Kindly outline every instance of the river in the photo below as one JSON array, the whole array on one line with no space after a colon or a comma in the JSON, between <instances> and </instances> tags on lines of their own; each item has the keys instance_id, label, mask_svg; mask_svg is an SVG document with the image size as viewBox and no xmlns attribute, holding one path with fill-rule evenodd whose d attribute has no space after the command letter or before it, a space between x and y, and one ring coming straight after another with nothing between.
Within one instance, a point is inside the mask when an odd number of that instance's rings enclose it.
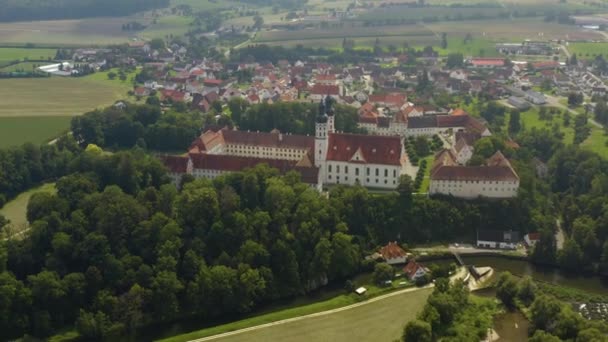
<instances>
[{"instance_id":1,"label":"river","mask_svg":"<svg viewBox=\"0 0 608 342\"><path fill-rule=\"evenodd\" d=\"M498 273L506 271L518 276L529 276L538 281L549 282L558 285L584 290L588 292L599 294L608 295L608 280L593 275L575 274L566 273L555 267L537 266L525 260L512 259L498 256L484 256L460 255L466 265L472 265L480 267L489 266L493 268ZM506 312L499 315L494 319L493 333L499 336L496 342L516 342L528 340L528 333L529 323L522 313L517 312ZM486 297L495 297L495 288L488 288L472 292L476 295ZM455 260L447 258L428 262L425 264L430 264L437 263L441 264L453 262Z\"/></svg>"},{"instance_id":2,"label":"river","mask_svg":"<svg viewBox=\"0 0 608 342\"><path fill-rule=\"evenodd\" d=\"M534 280L547 282L568 287L584 290L591 293L608 295L608 280L595 275L575 274L567 273L555 267L539 266L533 264L525 260L512 259L499 256L483 256L461 255L461 257L466 264L480 267L487 266L494 268L495 272L499 272L507 271L518 276L531 276ZM441 260L430 261L426 264L454 262L454 259L439 259Z\"/></svg>"}]
</instances>

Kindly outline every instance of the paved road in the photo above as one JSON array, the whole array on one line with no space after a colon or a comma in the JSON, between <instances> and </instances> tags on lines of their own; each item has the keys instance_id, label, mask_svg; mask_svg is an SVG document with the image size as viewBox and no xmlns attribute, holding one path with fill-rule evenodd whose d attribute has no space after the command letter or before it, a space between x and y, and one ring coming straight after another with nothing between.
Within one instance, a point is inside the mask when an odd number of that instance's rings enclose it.
<instances>
[{"instance_id":1,"label":"paved road","mask_svg":"<svg viewBox=\"0 0 608 342\"><path fill-rule=\"evenodd\" d=\"M321 316L324 316L359 307L402 294L421 290L431 288L435 285L430 284L426 286L418 288L409 288L373 298L369 300L343 307L331 310L321 312L274 322L260 325L220 334L189 341L190 342L201 342L210 341L231 336L279 325L290 323L303 320Z\"/></svg>"}]
</instances>

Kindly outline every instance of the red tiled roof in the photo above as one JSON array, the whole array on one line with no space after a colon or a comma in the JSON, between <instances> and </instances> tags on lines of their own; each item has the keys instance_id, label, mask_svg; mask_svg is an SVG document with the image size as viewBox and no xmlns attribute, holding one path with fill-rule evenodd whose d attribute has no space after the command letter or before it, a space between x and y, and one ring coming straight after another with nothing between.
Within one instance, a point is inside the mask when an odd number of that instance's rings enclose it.
<instances>
[{"instance_id":1,"label":"red tiled roof","mask_svg":"<svg viewBox=\"0 0 608 342\"><path fill-rule=\"evenodd\" d=\"M300 173L302 177L302 182L310 184L317 184L318 180L318 175L319 169L315 167L298 167L296 161L245 157L225 155L203 154L190 154L194 169L202 169L223 171L230 172L235 172L242 171L247 168L251 168L261 164L266 164L272 168L278 169L282 175L290 171L296 171Z\"/></svg>"},{"instance_id":2,"label":"red tiled roof","mask_svg":"<svg viewBox=\"0 0 608 342\"><path fill-rule=\"evenodd\" d=\"M531 241L539 241L540 239L540 233L536 232L533 232L528 234L528 239Z\"/></svg>"},{"instance_id":3,"label":"red tiled roof","mask_svg":"<svg viewBox=\"0 0 608 342\"><path fill-rule=\"evenodd\" d=\"M458 109L454 109L451 113L451 115L458 116L464 115L468 115L468 113L464 110L460 108L456 108Z\"/></svg>"},{"instance_id":4,"label":"red tiled roof","mask_svg":"<svg viewBox=\"0 0 608 342\"><path fill-rule=\"evenodd\" d=\"M189 159L185 156L172 156L169 155L160 157L161 161L165 166L171 173L186 173Z\"/></svg>"},{"instance_id":5,"label":"red tiled roof","mask_svg":"<svg viewBox=\"0 0 608 342\"><path fill-rule=\"evenodd\" d=\"M315 84L311 90L311 94L320 95L335 95L335 96L339 95L339 86L335 85L331 85Z\"/></svg>"},{"instance_id":6,"label":"red tiled roof","mask_svg":"<svg viewBox=\"0 0 608 342\"><path fill-rule=\"evenodd\" d=\"M516 181L519 179L512 169L513 168L498 166L440 166L431 176L432 180L466 181Z\"/></svg>"},{"instance_id":7,"label":"red tiled roof","mask_svg":"<svg viewBox=\"0 0 608 342\"><path fill-rule=\"evenodd\" d=\"M279 134L260 132L251 132L228 130L222 130L221 133L225 142L229 144L236 144L262 146L270 147L303 149L314 150L314 137L312 137L301 135Z\"/></svg>"},{"instance_id":8,"label":"red tiled roof","mask_svg":"<svg viewBox=\"0 0 608 342\"><path fill-rule=\"evenodd\" d=\"M205 79L203 82L205 85L218 86L222 84L222 80L216 79Z\"/></svg>"},{"instance_id":9,"label":"red tiled roof","mask_svg":"<svg viewBox=\"0 0 608 342\"><path fill-rule=\"evenodd\" d=\"M502 58L475 58L471 60L471 64L475 66L504 66L505 62L506 61Z\"/></svg>"},{"instance_id":10,"label":"red tiled roof","mask_svg":"<svg viewBox=\"0 0 608 342\"><path fill-rule=\"evenodd\" d=\"M466 181L516 181L520 179L509 162L500 151L496 152L493 156L488 159L486 165L480 166L465 166L457 165L455 161L456 159L451 150L444 150L437 154L431 173L431 180Z\"/></svg>"},{"instance_id":11,"label":"red tiled roof","mask_svg":"<svg viewBox=\"0 0 608 342\"><path fill-rule=\"evenodd\" d=\"M407 100L407 96L405 94L397 93L390 93L388 94L382 94L370 95L369 98L369 102L374 103L383 103L398 104L402 104Z\"/></svg>"},{"instance_id":12,"label":"red tiled roof","mask_svg":"<svg viewBox=\"0 0 608 342\"><path fill-rule=\"evenodd\" d=\"M380 249L380 253L386 261L387 260L391 259L400 258L407 255L407 253L395 242L389 242L388 244Z\"/></svg>"},{"instance_id":13,"label":"red tiled roof","mask_svg":"<svg viewBox=\"0 0 608 342\"><path fill-rule=\"evenodd\" d=\"M536 62L533 62L531 63L532 67L537 69L544 68L556 68L560 66L560 63L556 61L540 61Z\"/></svg>"},{"instance_id":14,"label":"red tiled roof","mask_svg":"<svg viewBox=\"0 0 608 342\"><path fill-rule=\"evenodd\" d=\"M418 263L414 260L410 260L403 269L403 271L411 280L413 276L414 276L418 269L422 268L426 270L426 269L423 265Z\"/></svg>"},{"instance_id":15,"label":"red tiled roof","mask_svg":"<svg viewBox=\"0 0 608 342\"><path fill-rule=\"evenodd\" d=\"M329 135L327 160L348 162L352 159L355 153L360 150L363 158L366 163L373 164L396 165L401 165L402 144L400 137L346 134L338 134L334 133Z\"/></svg>"},{"instance_id":16,"label":"red tiled roof","mask_svg":"<svg viewBox=\"0 0 608 342\"><path fill-rule=\"evenodd\" d=\"M334 81L336 80L336 76L333 74L329 74L325 75L321 74L315 76L316 81Z\"/></svg>"}]
</instances>

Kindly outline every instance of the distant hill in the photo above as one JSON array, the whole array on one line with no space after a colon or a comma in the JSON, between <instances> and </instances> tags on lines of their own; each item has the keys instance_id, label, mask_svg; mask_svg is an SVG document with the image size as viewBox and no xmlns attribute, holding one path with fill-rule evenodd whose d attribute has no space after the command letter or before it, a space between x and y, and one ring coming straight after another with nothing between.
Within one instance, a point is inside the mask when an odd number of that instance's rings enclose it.
<instances>
[{"instance_id":1,"label":"distant hill","mask_svg":"<svg viewBox=\"0 0 608 342\"><path fill-rule=\"evenodd\" d=\"M0 0L0 22L38 20L67 19L73 19L89 17L118 16L126 16L140 11L158 8L169 7L169 0Z\"/></svg>"}]
</instances>

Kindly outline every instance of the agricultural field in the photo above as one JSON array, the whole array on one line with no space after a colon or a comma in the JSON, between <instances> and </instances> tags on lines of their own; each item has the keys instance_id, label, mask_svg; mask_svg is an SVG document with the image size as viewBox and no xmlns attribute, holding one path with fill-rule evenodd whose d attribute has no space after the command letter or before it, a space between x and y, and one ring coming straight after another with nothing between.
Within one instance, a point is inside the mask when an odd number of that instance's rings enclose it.
<instances>
[{"instance_id":1,"label":"agricultural field","mask_svg":"<svg viewBox=\"0 0 608 342\"><path fill-rule=\"evenodd\" d=\"M21 60L22 61L27 59L34 60L46 60L50 58L54 58L56 54L56 49L28 48L0 48L0 68L10 62L17 60Z\"/></svg>"},{"instance_id":2,"label":"agricultural field","mask_svg":"<svg viewBox=\"0 0 608 342\"><path fill-rule=\"evenodd\" d=\"M488 18L505 17L509 15L509 10L498 6L487 8L477 7L455 8L446 6L417 8L387 6L383 8L379 8L365 12L362 15L358 16L356 20L376 22L402 20L409 21L413 20L417 21L435 18L439 20L474 19Z\"/></svg>"},{"instance_id":3,"label":"agricultural field","mask_svg":"<svg viewBox=\"0 0 608 342\"><path fill-rule=\"evenodd\" d=\"M67 116L46 116L42 117L0 117L0 148L20 145L24 143L29 142L36 144L40 144L48 142L69 129L71 117Z\"/></svg>"},{"instance_id":4,"label":"agricultural field","mask_svg":"<svg viewBox=\"0 0 608 342\"><path fill-rule=\"evenodd\" d=\"M576 43L568 43L567 47L570 53L574 53L578 55L577 56L585 58L588 57L594 57L600 55L608 56L608 43L582 43Z\"/></svg>"},{"instance_id":5,"label":"agricultural field","mask_svg":"<svg viewBox=\"0 0 608 342\"><path fill-rule=\"evenodd\" d=\"M58 77L19 79L0 79L0 91L3 95L0 99L0 147L19 145L26 142L43 143L52 139L69 129L70 116L79 115L99 107L109 105L120 99L126 98L128 91L131 87L129 81L108 80L106 74L100 73L82 78L62 78Z\"/></svg>"},{"instance_id":6,"label":"agricultural field","mask_svg":"<svg viewBox=\"0 0 608 342\"><path fill-rule=\"evenodd\" d=\"M90 46L126 43L137 37L154 38L170 35L183 35L188 29L193 18L171 15L158 17L156 24L152 24L152 17L135 16L119 18L89 18L85 19L27 22L0 23L0 45L24 45L28 43L43 47L48 46L52 47L63 46ZM122 30L122 25L133 20L149 26L144 30L136 32ZM0 55L0 63L4 56Z\"/></svg>"},{"instance_id":7,"label":"agricultural field","mask_svg":"<svg viewBox=\"0 0 608 342\"><path fill-rule=\"evenodd\" d=\"M232 1L228 0L174 0L171 2L171 6L188 5L192 7L193 11L202 11L218 9L227 9L242 6L246 6L246 4Z\"/></svg>"},{"instance_id":8,"label":"agricultural field","mask_svg":"<svg viewBox=\"0 0 608 342\"><path fill-rule=\"evenodd\" d=\"M0 91L3 95L0 99L0 117L47 116L74 116L104 105L108 105L121 98L126 97L126 93L130 87L128 82L114 81L83 78L69 78L52 77L48 78L22 79L0 79Z\"/></svg>"},{"instance_id":9,"label":"agricultural field","mask_svg":"<svg viewBox=\"0 0 608 342\"><path fill-rule=\"evenodd\" d=\"M42 66L49 64L47 61L47 63L43 62L23 62L21 63L4 66L4 67L0 65L0 72L30 72L36 69L37 67Z\"/></svg>"},{"instance_id":10,"label":"agricultural field","mask_svg":"<svg viewBox=\"0 0 608 342\"><path fill-rule=\"evenodd\" d=\"M432 289L417 289L411 292L404 293L385 298L350 309L321 316L304 318L300 320L250 331L246 333L215 339L224 342L251 341L335 341L340 342L345 341L393 341L399 338L407 321L415 318L418 312L422 310ZM164 340L162 342L182 342L205 336L211 336L204 331L175 337ZM224 331L244 328L244 326Z\"/></svg>"},{"instance_id":11,"label":"agricultural field","mask_svg":"<svg viewBox=\"0 0 608 342\"><path fill-rule=\"evenodd\" d=\"M470 21L454 22L432 23L424 25L430 30L438 34L444 32L448 33L448 37L453 37L464 38L468 32L474 37L482 37L485 39L496 42L521 42L526 39L535 40L546 40L557 39L566 40L570 39L593 40L604 40L605 38L599 33L582 29L569 25L564 25L552 22L545 22L538 18L522 18L524 19L501 20L490 20Z\"/></svg>"},{"instance_id":12,"label":"agricultural field","mask_svg":"<svg viewBox=\"0 0 608 342\"><path fill-rule=\"evenodd\" d=\"M27 230L28 226L26 215L27 205L32 195L36 193L43 192L52 193L56 192L55 185L53 182L27 191L20 194L14 199L3 206L0 210L0 214L4 216L11 221L11 224L8 233L11 235L19 234Z\"/></svg>"},{"instance_id":13,"label":"agricultural field","mask_svg":"<svg viewBox=\"0 0 608 342\"><path fill-rule=\"evenodd\" d=\"M317 29L294 31L264 31L259 33L256 37L255 42L271 45L294 46L300 44L307 47L320 47L332 49L341 49L344 38L355 39L355 48L372 48L377 38L379 38L381 46L385 47L393 45L400 49L406 41L411 46L434 44L438 44L440 40L433 32L420 25L387 26L379 27L364 27L358 26L352 27L350 23L346 23L341 27L325 29Z\"/></svg>"},{"instance_id":14,"label":"agricultural field","mask_svg":"<svg viewBox=\"0 0 608 342\"><path fill-rule=\"evenodd\" d=\"M250 342L265 341L285 341L300 342L311 341L333 341L337 342L358 341L393 341L399 339L406 323L415 318L425 305L428 296L433 290L427 289L403 294L392 297L352 309L324 316L310 318L294 322L253 331L243 334L217 339L222 342L229 342L246 341Z\"/></svg>"}]
</instances>

